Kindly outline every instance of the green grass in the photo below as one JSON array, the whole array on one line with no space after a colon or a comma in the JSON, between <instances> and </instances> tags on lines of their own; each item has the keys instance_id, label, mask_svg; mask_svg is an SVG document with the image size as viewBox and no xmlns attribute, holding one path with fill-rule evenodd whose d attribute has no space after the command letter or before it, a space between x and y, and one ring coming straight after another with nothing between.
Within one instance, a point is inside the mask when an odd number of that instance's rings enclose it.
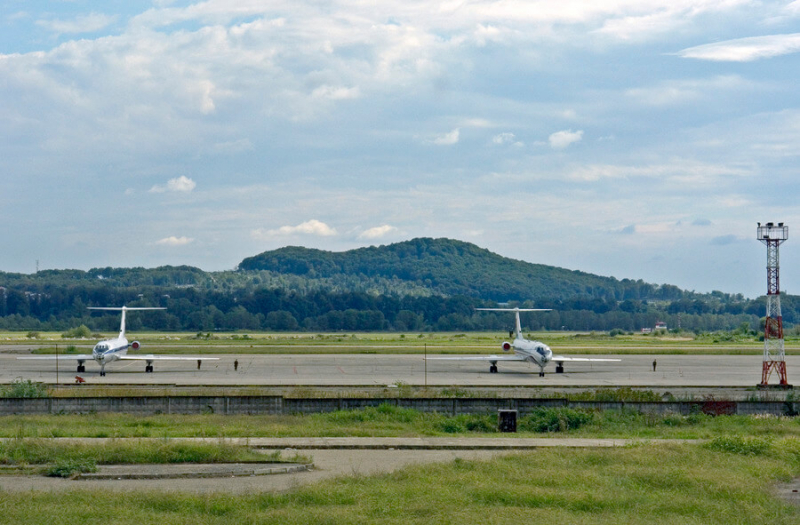
<instances>
[{"instance_id":1,"label":"green grass","mask_svg":"<svg viewBox=\"0 0 800 525\"><path fill-rule=\"evenodd\" d=\"M12 465L89 462L93 464L156 464L179 463L217 463L259 461L269 461L271 457L252 450L247 447L218 442L212 443L176 442L161 440L142 440L120 441L113 440L99 443L78 443L47 439L12 439L0 443L0 465Z\"/></svg>"},{"instance_id":2,"label":"green grass","mask_svg":"<svg viewBox=\"0 0 800 525\"><path fill-rule=\"evenodd\" d=\"M288 416L158 415L144 417L125 414L102 413L85 415L0 416L0 437L36 437L41 438L64 437L93 437L116 438L139 437L163 438L172 437L357 437L448 436L458 435L512 437L512 435L496 433L497 414L451 416L383 405L378 407L329 413ZM564 435L574 437L707 439L726 434L783 437L800 437L800 418L781 417L727 416L714 417L702 414L683 416L676 414L655 415L641 414L630 410L593 412L564 408L540 409L529 416L519 418L517 437L537 437L553 435Z\"/></svg>"},{"instance_id":3,"label":"green grass","mask_svg":"<svg viewBox=\"0 0 800 525\"><path fill-rule=\"evenodd\" d=\"M103 491L71 490L68 494L51 492L0 493L0 506L4 523L47 524L60 523L179 524L188 523L217 524L263 523L288 524L309 523L332 524L530 523L717 524L748 523L795 524L800 520L800 510L780 501L771 493L771 485L800 474L797 440L781 440L758 455L743 454L696 445L646 445L617 449L591 450L547 450L502 456L492 461L461 460L407 468L388 474L365 476L354 475L326 481L284 493L203 494L151 492L126 493L124 497Z\"/></svg>"},{"instance_id":4,"label":"green grass","mask_svg":"<svg viewBox=\"0 0 800 525\"><path fill-rule=\"evenodd\" d=\"M509 338L505 332L435 332L413 333L371 332L347 333L276 333L264 332L199 334L191 333L163 333L146 332L132 334L151 351L160 353L223 354L323 354L364 353L373 354L472 353L477 354L497 351L501 342ZM763 352L763 344L755 337L729 337L729 333L696 336L692 334L634 335L609 336L607 332L531 332L526 334L529 338L544 340L560 353L592 354L674 354L757 355ZM38 332L35 338L28 337L29 332L0 332L0 344L35 344L51 345L36 351L40 353L55 353L57 343L62 353L71 345L74 351L87 351L99 337L113 337L115 333L94 334L88 339L65 339L60 332ZM800 355L800 338L786 338L785 350L788 355Z\"/></svg>"}]
</instances>

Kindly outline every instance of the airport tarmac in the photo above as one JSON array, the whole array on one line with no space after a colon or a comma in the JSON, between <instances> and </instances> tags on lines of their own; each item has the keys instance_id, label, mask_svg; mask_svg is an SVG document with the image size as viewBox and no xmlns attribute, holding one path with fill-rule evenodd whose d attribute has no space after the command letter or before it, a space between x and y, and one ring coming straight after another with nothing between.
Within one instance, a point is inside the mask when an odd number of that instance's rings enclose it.
<instances>
[{"instance_id":1,"label":"airport tarmac","mask_svg":"<svg viewBox=\"0 0 800 525\"><path fill-rule=\"evenodd\" d=\"M565 373L557 374L552 364L547 368L545 377L539 377L537 367L522 363L499 363L499 373L489 373L489 364L482 362L425 360L422 355L351 355L329 354L285 355L213 355L220 361L204 361L198 369L195 362L171 361L156 362L154 373L145 373L143 361L121 361L106 365L107 376L101 377L96 362L86 361L86 372L78 374L74 362L39 360L16 360L18 354L0 353L0 383L8 383L16 379L47 383L74 384L76 374L89 384L198 385L231 386L251 385L272 386L345 386L384 387L388 385L502 387L524 386L569 387L579 386L602 387L635 386L656 387L752 387L761 381L762 356L646 355L609 355L592 357L619 358L619 362L583 362L565 363ZM789 382L794 378L800 383L793 371L800 369L800 356L786 356ZM656 372L652 370L654 358L657 362ZM770 383L778 383L774 374ZM238 369L234 370L234 361L238 361Z\"/></svg>"}]
</instances>

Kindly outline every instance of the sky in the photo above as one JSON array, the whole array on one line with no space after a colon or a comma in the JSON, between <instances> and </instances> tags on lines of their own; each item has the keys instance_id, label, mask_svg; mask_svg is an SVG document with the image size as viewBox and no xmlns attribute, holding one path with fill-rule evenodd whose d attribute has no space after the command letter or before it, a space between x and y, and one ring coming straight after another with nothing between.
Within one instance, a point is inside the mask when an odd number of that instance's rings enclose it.
<instances>
[{"instance_id":1,"label":"sky","mask_svg":"<svg viewBox=\"0 0 800 525\"><path fill-rule=\"evenodd\" d=\"M766 247L756 239L757 222L786 222L790 237L781 247L781 290L800 294L800 240L794 241L800 191L800 2L729 0L516 0L432 1L402 0L180 1L0 0L0 271L28 273L46 269L191 265L210 271L234 269L243 258L289 245L339 251L424 237L445 237L466 241L514 259L703 292L720 291L756 297L766 293Z\"/></svg>"}]
</instances>

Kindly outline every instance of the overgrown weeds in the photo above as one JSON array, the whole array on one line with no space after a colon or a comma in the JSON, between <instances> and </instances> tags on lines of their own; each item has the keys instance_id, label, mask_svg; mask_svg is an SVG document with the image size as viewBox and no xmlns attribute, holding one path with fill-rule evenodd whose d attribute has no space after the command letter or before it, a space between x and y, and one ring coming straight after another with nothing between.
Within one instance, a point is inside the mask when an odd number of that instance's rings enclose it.
<instances>
[{"instance_id":1,"label":"overgrown weeds","mask_svg":"<svg viewBox=\"0 0 800 525\"><path fill-rule=\"evenodd\" d=\"M24 380L18 378L14 380L6 386L0 387L0 397L9 398L45 398L49 397L49 389L41 383L36 383L28 379Z\"/></svg>"},{"instance_id":2,"label":"overgrown weeds","mask_svg":"<svg viewBox=\"0 0 800 525\"><path fill-rule=\"evenodd\" d=\"M263 461L265 456L248 448L221 442L206 443L176 442L161 440L112 440L102 443L85 444L59 440L39 439L11 439L0 443L0 464L11 465L36 464L52 464L67 467L76 465L103 464L129 464L150 463L157 464L180 463L217 463L247 461Z\"/></svg>"}]
</instances>

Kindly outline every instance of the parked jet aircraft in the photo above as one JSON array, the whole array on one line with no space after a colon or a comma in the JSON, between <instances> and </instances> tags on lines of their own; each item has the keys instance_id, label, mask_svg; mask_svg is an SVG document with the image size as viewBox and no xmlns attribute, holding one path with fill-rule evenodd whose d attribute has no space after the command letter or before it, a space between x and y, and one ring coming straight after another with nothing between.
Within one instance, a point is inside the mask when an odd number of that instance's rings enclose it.
<instances>
[{"instance_id":1,"label":"parked jet aircraft","mask_svg":"<svg viewBox=\"0 0 800 525\"><path fill-rule=\"evenodd\" d=\"M138 350L142 345L137 341L128 342L125 331L126 319L126 312L137 310L162 310L166 308L134 307L89 307L93 310L110 310L122 312L121 319L120 333L116 338L99 341L94 347L91 355L86 354L49 356L30 356L20 357L16 359L43 360L65 360L78 361L77 372L81 373L85 372L84 362L91 360L95 361L101 366L100 375L105 377L105 366L112 362L120 360L133 360L146 361L145 373L153 372L153 361L178 360L196 361L207 360L218 360L218 358L181 356L139 355L127 355L128 347Z\"/></svg>"},{"instance_id":2,"label":"parked jet aircraft","mask_svg":"<svg viewBox=\"0 0 800 525\"><path fill-rule=\"evenodd\" d=\"M539 341L526 339L522 333L520 318L520 312L543 311L550 311L548 309L502 308L479 308L476 310L487 311L506 311L515 312L516 320L516 327L513 342L503 342L501 346L505 353L513 349L514 354L508 355L475 356L453 357L431 357L427 359L448 360L463 360L486 361L490 362L490 373L497 373L497 361L525 361L536 365L540 367L539 377L543 377L545 367L552 361L556 362L556 373L564 373L563 362L592 361L620 361L620 359L588 358L582 358L553 355L549 346Z\"/></svg>"}]
</instances>

